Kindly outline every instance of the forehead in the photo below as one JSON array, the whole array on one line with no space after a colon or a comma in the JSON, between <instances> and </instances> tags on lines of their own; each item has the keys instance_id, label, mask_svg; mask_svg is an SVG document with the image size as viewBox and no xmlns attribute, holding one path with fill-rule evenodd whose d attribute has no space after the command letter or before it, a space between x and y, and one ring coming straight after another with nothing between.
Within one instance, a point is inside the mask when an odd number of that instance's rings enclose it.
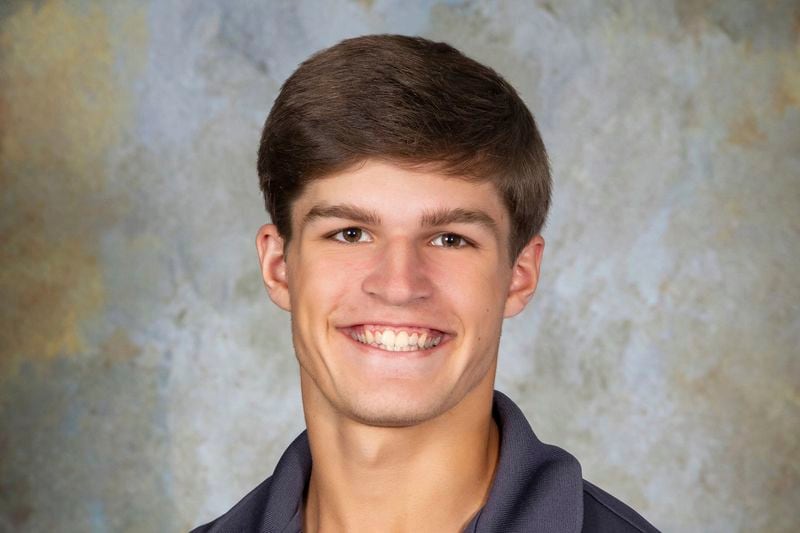
<instances>
[{"instance_id":1,"label":"forehead","mask_svg":"<svg viewBox=\"0 0 800 533\"><path fill-rule=\"evenodd\" d=\"M320 205L332 205L342 203L358 205L380 214L381 224L400 224L408 222L417 222L427 213L449 209L463 209L483 212L490 216L502 232L507 234L509 222L507 210L496 188L491 182L470 180L446 175L430 170L405 168L386 162L371 159L355 167L311 182L296 201L292 209L292 226L301 222L308 211Z\"/></svg>"}]
</instances>

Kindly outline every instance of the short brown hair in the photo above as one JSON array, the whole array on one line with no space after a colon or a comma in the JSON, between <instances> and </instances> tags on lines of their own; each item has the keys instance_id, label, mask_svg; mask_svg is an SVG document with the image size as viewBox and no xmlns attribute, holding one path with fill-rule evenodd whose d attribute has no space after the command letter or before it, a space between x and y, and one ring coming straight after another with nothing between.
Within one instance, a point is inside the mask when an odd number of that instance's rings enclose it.
<instances>
[{"instance_id":1,"label":"short brown hair","mask_svg":"<svg viewBox=\"0 0 800 533\"><path fill-rule=\"evenodd\" d=\"M543 228L550 202L551 178L545 148L532 115L512 86L493 70L463 55L450 45L417 37L394 35L372 35L347 39L308 58L284 83L268 117L261 138L257 167L267 210L287 244L291 238L291 207L309 182L346 169L367 159L378 159L409 167L430 166L445 174L494 183L509 212L511 223L509 250L512 264L526 243Z\"/></svg>"}]
</instances>

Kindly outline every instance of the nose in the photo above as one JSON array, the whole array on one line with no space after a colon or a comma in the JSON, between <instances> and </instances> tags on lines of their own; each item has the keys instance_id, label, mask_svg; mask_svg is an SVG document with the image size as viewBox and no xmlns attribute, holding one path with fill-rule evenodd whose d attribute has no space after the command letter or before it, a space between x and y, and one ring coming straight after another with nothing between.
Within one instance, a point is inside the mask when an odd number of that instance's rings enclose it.
<instances>
[{"instance_id":1,"label":"nose","mask_svg":"<svg viewBox=\"0 0 800 533\"><path fill-rule=\"evenodd\" d=\"M397 306L420 302L430 297L433 291L433 286L427 272L422 255L413 242L399 238L389 242L379 251L380 257L375 261L373 271L363 280L362 287L363 291L389 305Z\"/></svg>"}]
</instances>

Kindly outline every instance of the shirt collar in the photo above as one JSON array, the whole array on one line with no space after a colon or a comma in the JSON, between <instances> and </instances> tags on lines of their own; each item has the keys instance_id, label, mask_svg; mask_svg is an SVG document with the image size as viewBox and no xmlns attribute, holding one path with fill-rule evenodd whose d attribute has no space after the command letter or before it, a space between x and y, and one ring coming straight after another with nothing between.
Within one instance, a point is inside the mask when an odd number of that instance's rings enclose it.
<instances>
[{"instance_id":1,"label":"shirt collar","mask_svg":"<svg viewBox=\"0 0 800 533\"><path fill-rule=\"evenodd\" d=\"M537 438L523 413L515 403L501 392L494 391L493 416L500 430L501 440L499 460L493 483L487 502L464 530L468 532L523 531L534 533L541 532L577 532L581 531L583 512L582 477L580 465L574 457L560 448L543 443Z\"/></svg>"},{"instance_id":2,"label":"shirt collar","mask_svg":"<svg viewBox=\"0 0 800 533\"><path fill-rule=\"evenodd\" d=\"M515 403L501 392L494 390L493 415L500 432L500 452L496 472L487 502L463 531L470 533L524 531L533 533L558 531L579 532L582 526L583 506L581 469L577 460L567 452L557 447L542 443L535 435L523 413ZM274 531L285 533L301 532L302 522L301 510L304 494L309 478L312 464L307 431L299 435L282 456L273 475L270 493L281 497L273 497L267 502L265 511L270 523L279 525Z\"/></svg>"}]
</instances>

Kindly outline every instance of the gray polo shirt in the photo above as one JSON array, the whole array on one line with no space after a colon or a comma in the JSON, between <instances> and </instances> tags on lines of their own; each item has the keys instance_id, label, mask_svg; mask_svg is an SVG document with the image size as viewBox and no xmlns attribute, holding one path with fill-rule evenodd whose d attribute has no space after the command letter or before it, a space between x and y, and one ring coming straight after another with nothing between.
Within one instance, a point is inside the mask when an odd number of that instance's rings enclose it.
<instances>
[{"instance_id":1,"label":"gray polo shirt","mask_svg":"<svg viewBox=\"0 0 800 533\"><path fill-rule=\"evenodd\" d=\"M493 416L500 431L500 453L494 480L486 504L464 529L464 533L515 533L598 532L602 533L657 532L655 528L629 507L582 478L580 465L574 457L560 448L542 443L535 435L521 410L504 394L494 391ZM304 430L291 444L280 459L272 476L260 484L230 510L215 521L195 529L192 533L301 533L303 496L311 471L312 461L307 435Z\"/></svg>"}]
</instances>

